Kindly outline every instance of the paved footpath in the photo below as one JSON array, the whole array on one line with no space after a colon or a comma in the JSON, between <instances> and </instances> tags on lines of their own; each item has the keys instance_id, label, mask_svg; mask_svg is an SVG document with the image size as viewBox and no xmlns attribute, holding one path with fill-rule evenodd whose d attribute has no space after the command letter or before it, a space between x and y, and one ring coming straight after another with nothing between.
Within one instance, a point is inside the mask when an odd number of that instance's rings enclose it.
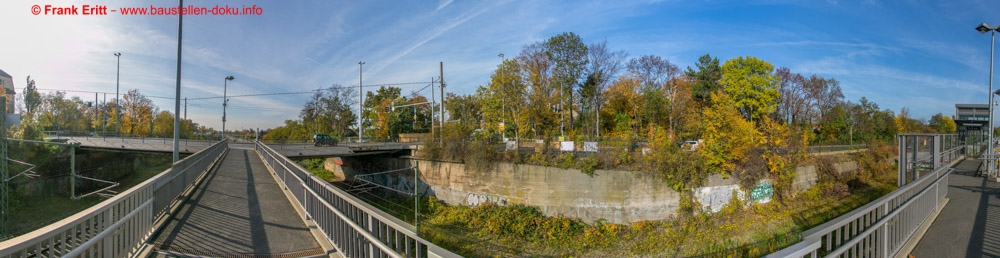
<instances>
[{"instance_id":1,"label":"paved footpath","mask_svg":"<svg viewBox=\"0 0 1000 258\"><path fill-rule=\"evenodd\" d=\"M990 181L983 177L979 176L981 161L969 159L959 164L956 169L949 177L949 184L948 195L949 201L917 245L911 253L914 257L1000 257L1000 183Z\"/></svg>"},{"instance_id":2,"label":"paved footpath","mask_svg":"<svg viewBox=\"0 0 1000 258\"><path fill-rule=\"evenodd\" d=\"M167 223L153 242L160 255L173 256L188 256L192 255L238 257L299 257L325 254L309 230L290 203L255 151L251 149L230 149L217 170L211 171L203 183L192 193L191 197L180 209L176 216Z\"/></svg>"}]
</instances>

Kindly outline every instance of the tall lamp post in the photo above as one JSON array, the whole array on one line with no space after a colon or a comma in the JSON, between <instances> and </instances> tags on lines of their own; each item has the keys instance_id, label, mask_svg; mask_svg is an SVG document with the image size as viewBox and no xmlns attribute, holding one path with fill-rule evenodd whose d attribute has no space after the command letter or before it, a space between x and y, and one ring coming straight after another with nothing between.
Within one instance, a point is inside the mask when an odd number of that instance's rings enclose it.
<instances>
[{"instance_id":1,"label":"tall lamp post","mask_svg":"<svg viewBox=\"0 0 1000 258\"><path fill-rule=\"evenodd\" d=\"M989 98L988 102L989 110L989 125L987 138L988 140L988 148L987 153L990 164L987 168L988 175L994 176L994 169L995 163L994 158L994 146L993 139L994 131L993 98L993 75L995 38L995 33L1000 30L1000 26L996 27L991 26L984 22L977 26L976 30L983 34L990 32L991 34L991 50L989 85Z\"/></svg>"},{"instance_id":2,"label":"tall lamp post","mask_svg":"<svg viewBox=\"0 0 1000 258\"><path fill-rule=\"evenodd\" d=\"M365 62L360 61L358 62L359 66L359 109L358 118L359 116L358 125L358 141L360 142L363 136L363 99L364 97L362 85L363 81L362 73Z\"/></svg>"},{"instance_id":3,"label":"tall lamp post","mask_svg":"<svg viewBox=\"0 0 1000 258\"><path fill-rule=\"evenodd\" d=\"M222 138L225 139L226 134L225 136L226 131L225 127L226 121L226 109L228 101L227 94L227 85L228 81L234 80L234 76L226 76L224 82L224 100L223 107L222 128Z\"/></svg>"},{"instance_id":4,"label":"tall lamp post","mask_svg":"<svg viewBox=\"0 0 1000 258\"><path fill-rule=\"evenodd\" d=\"M502 105L502 113L501 120L502 140L506 145L506 136L505 131L506 133L505 114L505 100L501 99ZM501 59L500 67L502 73L503 72L505 68L503 66L505 65L504 62L505 61L503 52L498 54L498 57L502 58ZM505 80L506 78L501 77L501 81Z\"/></svg>"},{"instance_id":5,"label":"tall lamp post","mask_svg":"<svg viewBox=\"0 0 1000 258\"><path fill-rule=\"evenodd\" d=\"M119 88L120 76L120 59L121 53L117 52L113 54L116 56L117 60L116 84L116 96L115 100L116 102L115 109L116 107L115 113L116 135L120 138L119 131L119 124L120 116L119 118L120 108L119 102L120 96Z\"/></svg>"}]
</instances>

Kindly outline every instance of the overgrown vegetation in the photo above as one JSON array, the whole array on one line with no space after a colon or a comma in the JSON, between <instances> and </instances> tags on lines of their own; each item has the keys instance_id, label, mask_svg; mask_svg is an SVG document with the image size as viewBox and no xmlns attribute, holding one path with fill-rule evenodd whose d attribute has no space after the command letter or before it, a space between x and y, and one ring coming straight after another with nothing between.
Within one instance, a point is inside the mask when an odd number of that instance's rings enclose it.
<instances>
[{"instance_id":1,"label":"overgrown vegetation","mask_svg":"<svg viewBox=\"0 0 1000 258\"><path fill-rule=\"evenodd\" d=\"M773 252L799 241L802 232L859 207L895 189L895 175L892 160L894 147L883 143L872 143L867 150L838 159L816 156L806 162L816 164L820 177L817 185L801 193L790 192L775 196L782 199L763 204L750 204L734 199L719 213L704 213L698 203L688 200L685 209L691 212L661 221L636 222L626 225L610 224L605 221L589 224L573 219L559 216L547 217L537 208L515 204L504 207L489 203L474 207L445 205L434 198L423 198L420 202L420 228L421 236L447 249L468 257L537 257L541 256L606 257L610 252L622 256L651 256L660 257L699 256L754 257ZM413 221L413 198L397 199L373 198L379 207L409 222ZM833 164L842 161L854 161L858 163L858 170L839 173ZM695 154L682 152L678 155L663 155L679 159L665 162L680 162Z\"/></svg>"},{"instance_id":2,"label":"overgrown vegetation","mask_svg":"<svg viewBox=\"0 0 1000 258\"><path fill-rule=\"evenodd\" d=\"M308 170L308 171L322 179L328 182L335 182L337 178L335 174L331 171L327 170L324 165L324 159L318 158L311 159L306 159L298 160L297 163Z\"/></svg>"}]
</instances>

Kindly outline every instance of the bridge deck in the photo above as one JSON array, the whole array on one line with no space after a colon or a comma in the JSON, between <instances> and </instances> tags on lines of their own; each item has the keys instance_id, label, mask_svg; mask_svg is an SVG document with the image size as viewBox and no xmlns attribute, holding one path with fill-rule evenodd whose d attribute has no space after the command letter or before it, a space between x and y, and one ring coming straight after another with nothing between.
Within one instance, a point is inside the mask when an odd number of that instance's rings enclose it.
<instances>
[{"instance_id":1,"label":"bridge deck","mask_svg":"<svg viewBox=\"0 0 1000 258\"><path fill-rule=\"evenodd\" d=\"M911 253L916 257L1000 257L1000 197L1000 183L981 177L979 171L982 161L969 159L959 164L949 178L948 202Z\"/></svg>"},{"instance_id":2,"label":"bridge deck","mask_svg":"<svg viewBox=\"0 0 1000 258\"><path fill-rule=\"evenodd\" d=\"M162 229L152 242L163 253L216 256L247 256L266 257L270 256L293 257L325 254L322 249L294 209L255 151L251 149L230 149L218 169L209 172L205 181L192 193L191 197Z\"/></svg>"}]
</instances>

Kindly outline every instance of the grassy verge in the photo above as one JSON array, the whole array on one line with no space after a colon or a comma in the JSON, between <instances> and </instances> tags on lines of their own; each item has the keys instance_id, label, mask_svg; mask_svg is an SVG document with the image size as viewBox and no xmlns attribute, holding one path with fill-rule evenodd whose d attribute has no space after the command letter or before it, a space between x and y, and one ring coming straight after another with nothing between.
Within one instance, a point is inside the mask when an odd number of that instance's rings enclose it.
<instances>
[{"instance_id":1,"label":"grassy verge","mask_svg":"<svg viewBox=\"0 0 1000 258\"><path fill-rule=\"evenodd\" d=\"M94 195L76 200L70 198L68 193L64 194L50 193L40 193L27 196L21 202L26 206L23 208L13 209L8 219L8 236L17 236L59 221L99 203L105 199ZM170 156L157 158L153 157L146 163L131 174L117 181L121 184L114 189L119 193L127 190L164 171L170 167ZM77 196L87 193L78 191Z\"/></svg>"},{"instance_id":2,"label":"grassy verge","mask_svg":"<svg viewBox=\"0 0 1000 258\"><path fill-rule=\"evenodd\" d=\"M334 182L336 179L335 173L324 168L324 159L316 159L305 159L297 161L297 163L304 167L310 172L315 175L328 182Z\"/></svg>"}]
</instances>

